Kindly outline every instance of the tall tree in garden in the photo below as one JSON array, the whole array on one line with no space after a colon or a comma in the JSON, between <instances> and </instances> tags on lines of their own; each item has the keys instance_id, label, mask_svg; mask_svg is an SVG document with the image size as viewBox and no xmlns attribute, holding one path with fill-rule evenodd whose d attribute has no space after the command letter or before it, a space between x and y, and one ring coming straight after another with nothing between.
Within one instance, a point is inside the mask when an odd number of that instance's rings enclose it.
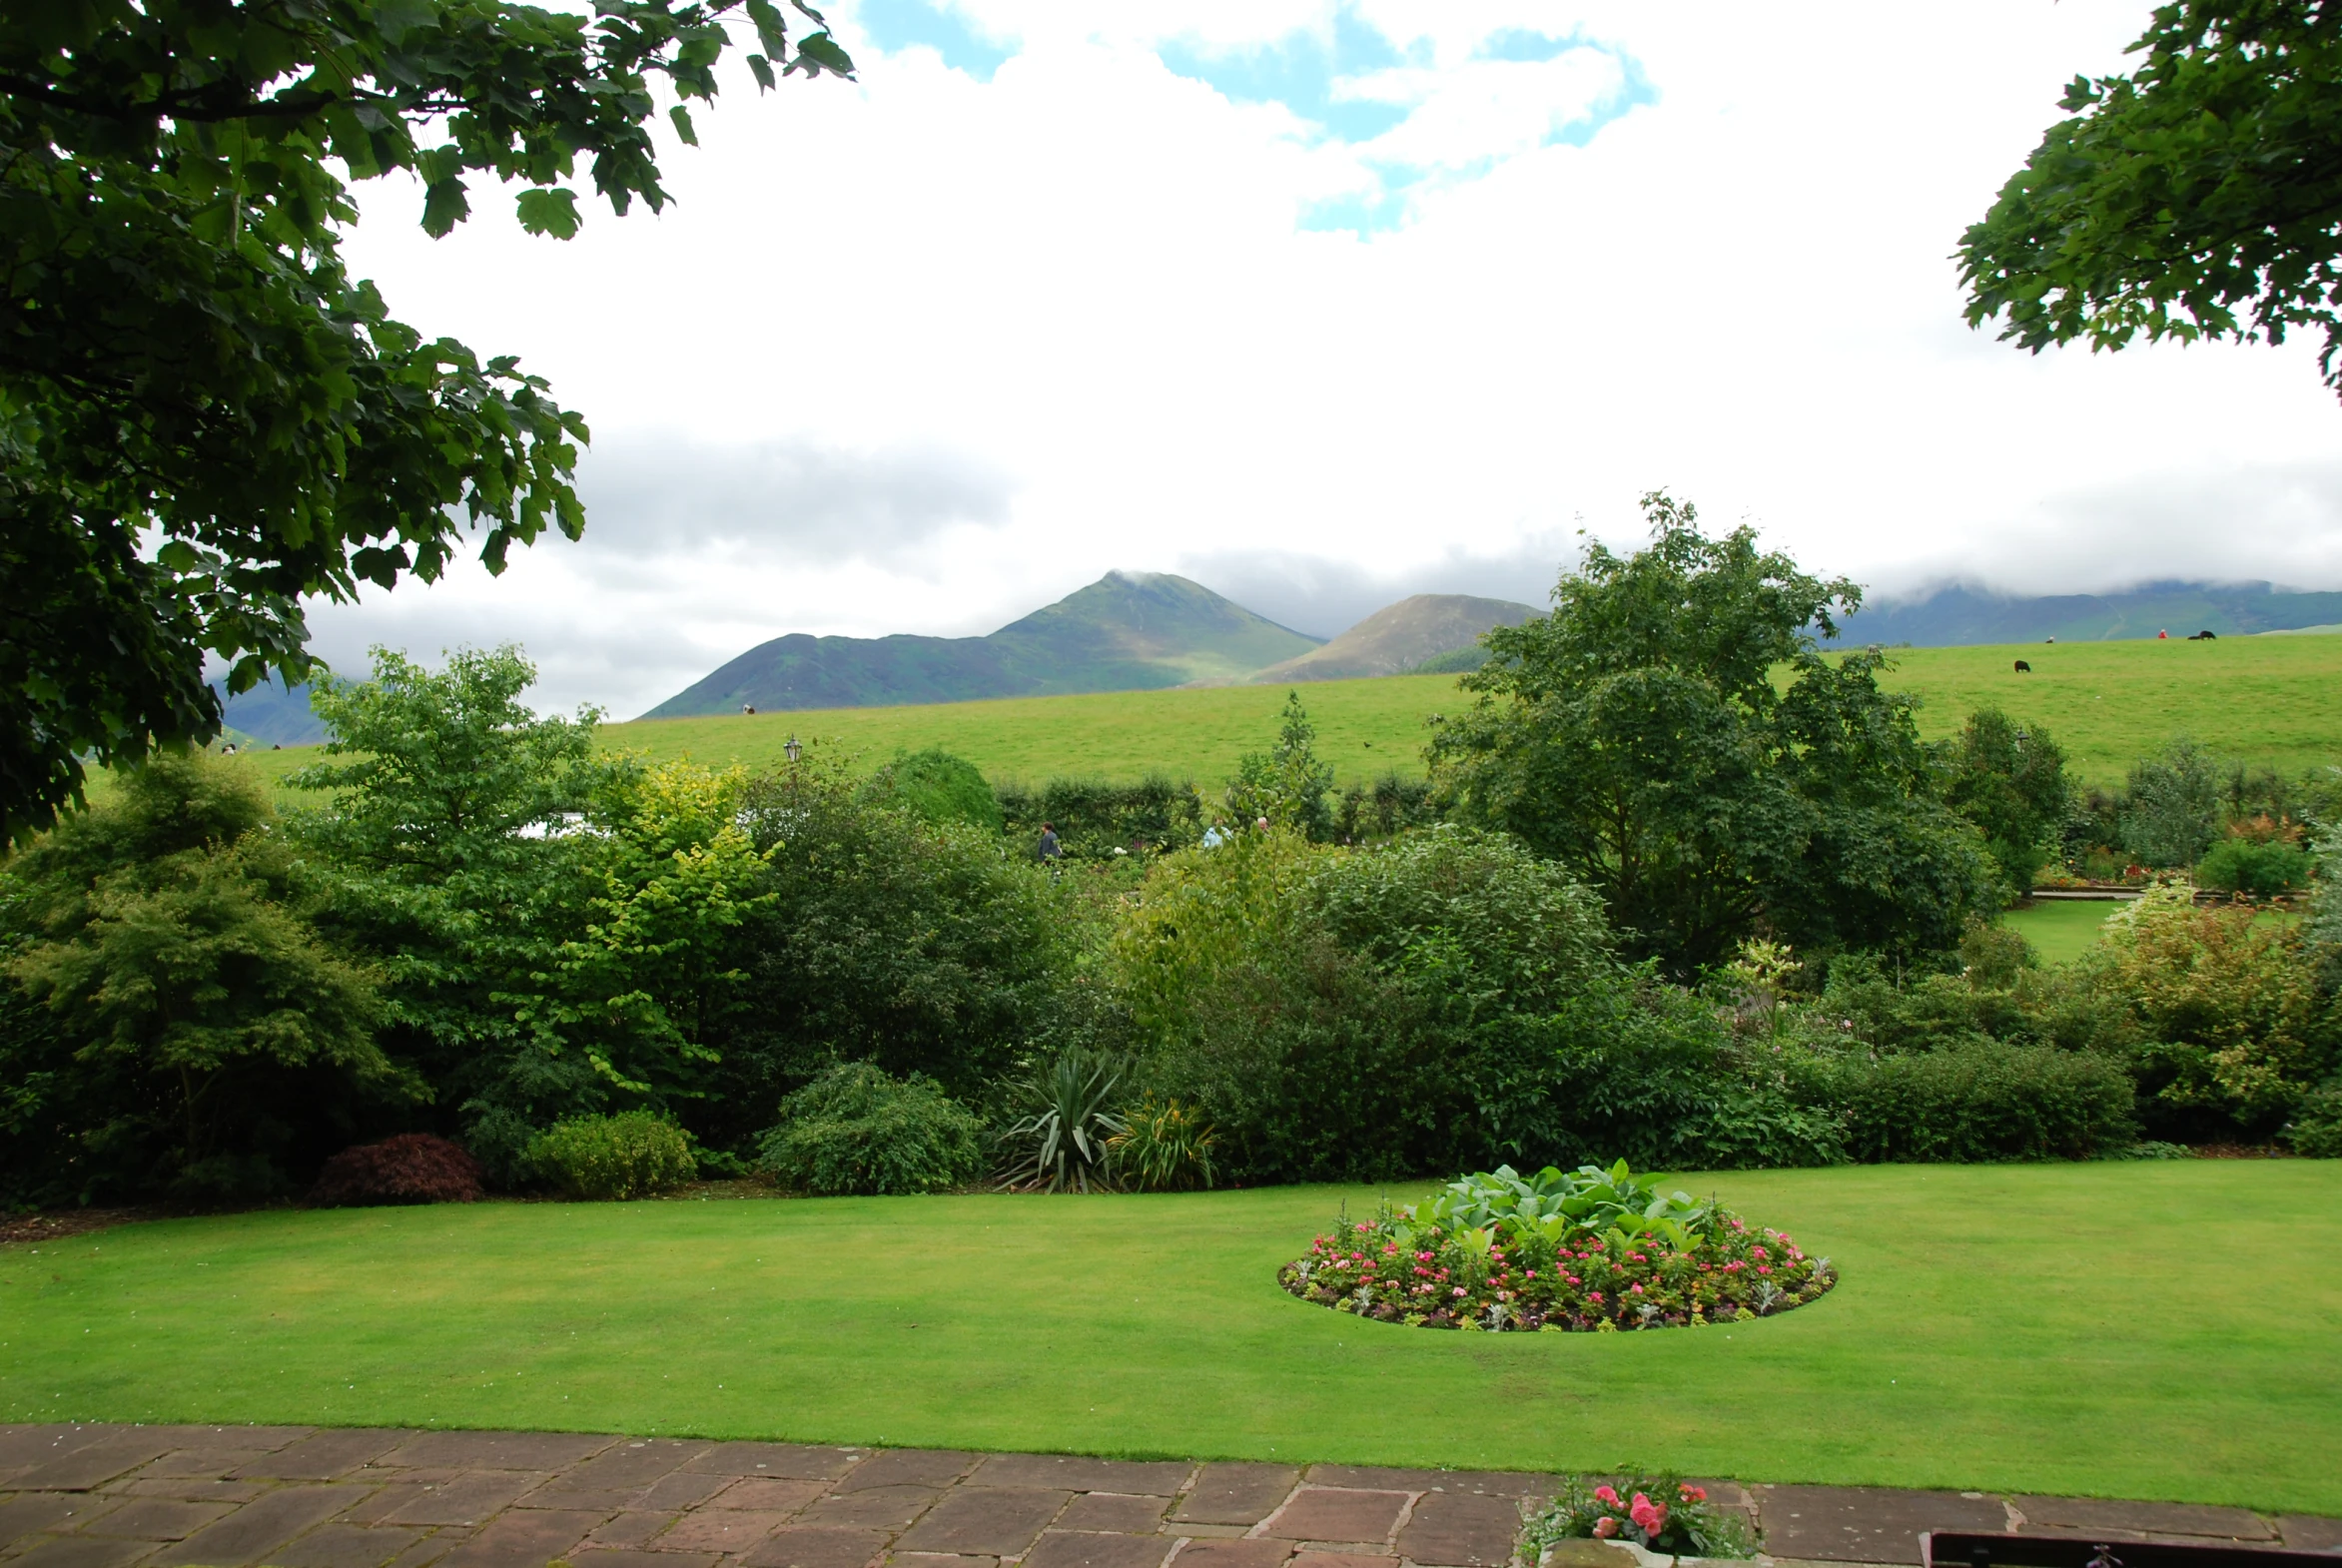
<instances>
[{"instance_id":1,"label":"tall tree in garden","mask_svg":"<svg viewBox=\"0 0 2342 1568\"><path fill-rule=\"evenodd\" d=\"M470 535L491 572L550 525L576 538L585 520L570 480L586 424L508 357L487 359L392 320L375 287L347 274L338 243L359 212L347 184L409 170L425 185L424 229L441 236L468 215L470 175L515 185L518 220L532 234L574 235L579 158L614 211L665 205L651 130L663 91L676 134L694 140L688 102L715 97L715 65L740 27L760 87L789 72L850 74L851 62L823 30L792 39L773 0L599 0L589 17L493 0L60 0L0 7L0 839L21 840L79 797L85 761L136 761L158 744L210 737L221 719L205 660L226 660L230 690L311 673L300 597L438 576Z\"/></svg>"},{"instance_id":2,"label":"tall tree in garden","mask_svg":"<svg viewBox=\"0 0 2342 1568\"><path fill-rule=\"evenodd\" d=\"M1720 961L1759 926L1800 948L1869 949L1910 956L1952 948L1968 915L1991 905L1995 884L1977 833L1943 803L1907 699L1879 690L1882 656L1860 653L1826 661L1810 628L1828 638L1861 598L1853 582L1813 578L1782 553L1762 552L1748 527L1714 539L1699 531L1694 507L1657 492L1643 498L1652 541L1625 557L1593 543L1579 571L1560 580L1550 617L1488 633L1489 663L1461 682L1479 701L1440 725L1430 749L1435 779L1460 817L1511 830L1602 894L1627 950L1687 974Z\"/></svg>"},{"instance_id":3,"label":"tall tree in garden","mask_svg":"<svg viewBox=\"0 0 2342 1568\"><path fill-rule=\"evenodd\" d=\"M2001 337L2033 352L2083 338L2095 349L2118 350L2137 337L2282 342L2295 328L2324 334L2320 365L2329 384L2342 391L2342 8L2325 0L2180 0L2157 8L2145 33L2129 47L2141 62L2129 75L2075 78L2061 101L2065 112L1958 248L1971 326L2002 319Z\"/></svg>"},{"instance_id":4,"label":"tall tree in garden","mask_svg":"<svg viewBox=\"0 0 2342 1568\"><path fill-rule=\"evenodd\" d=\"M2035 875L2050 857L2052 841L2062 827L2073 790L2063 771L2064 753L2040 725L2020 726L1997 709L1985 708L1971 714L1957 740L1948 748L1949 802L1982 832L2004 883L2014 896L2029 892Z\"/></svg>"}]
</instances>

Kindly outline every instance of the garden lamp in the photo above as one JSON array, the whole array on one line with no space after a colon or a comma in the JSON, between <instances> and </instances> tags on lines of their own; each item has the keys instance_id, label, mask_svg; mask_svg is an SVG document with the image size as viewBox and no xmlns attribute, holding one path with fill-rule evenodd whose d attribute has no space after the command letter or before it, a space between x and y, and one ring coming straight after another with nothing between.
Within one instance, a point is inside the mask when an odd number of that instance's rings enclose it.
<instances>
[{"instance_id":1,"label":"garden lamp","mask_svg":"<svg viewBox=\"0 0 2342 1568\"><path fill-rule=\"evenodd\" d=\"M784 750L788 761L793 765L799 761L803 746L793 733L785 744Z\"/></svg>"}]
</instances>

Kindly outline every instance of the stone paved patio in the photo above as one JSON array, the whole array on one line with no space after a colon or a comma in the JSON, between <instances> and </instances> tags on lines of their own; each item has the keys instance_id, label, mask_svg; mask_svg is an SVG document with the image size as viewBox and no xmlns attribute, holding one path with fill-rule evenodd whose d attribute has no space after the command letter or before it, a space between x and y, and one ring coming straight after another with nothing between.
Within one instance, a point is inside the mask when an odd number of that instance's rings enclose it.
<instances>
[{"instance_id":1,"label":"stone paved patio","mask_svg":"<svg viewBox=\"0 0 2342 1568\"><path fill-rule=\"evenodd\" d=\"M1525 1511L1551 1494L1546 1476L1242 1463L1125 1462L1076 1457L650 1439L555 1433L86 1425L0 1427L0 1566L38 1568L540 1568L558 1558L580 1568L1505 1568ZM1776 1558L1824 1563L1916 1563L1921 1529L2019 1529L2111 1539L2176 1538L2342 1552L2342 1520L2261 1516L2235 1509L2053 1498L1710 1482L1716 1500L1749 1511ZM1573 1568L1610 1568L1608 1547L1571 1555Z\"/></svg>"}]
</instances>

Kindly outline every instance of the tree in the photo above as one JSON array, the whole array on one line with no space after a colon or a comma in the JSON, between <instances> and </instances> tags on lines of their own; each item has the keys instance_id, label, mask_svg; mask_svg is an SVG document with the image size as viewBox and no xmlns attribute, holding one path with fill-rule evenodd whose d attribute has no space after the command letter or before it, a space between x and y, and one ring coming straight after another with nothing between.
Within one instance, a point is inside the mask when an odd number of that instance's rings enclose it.
<instances>
[{"instance_id":1,"label":"tree","mask_svg":"<svg viewBox=\"0 0 2342 1568\"><path fill-rule=\"evenodd\" d=\"M401 1104L420 1091L377 1050L375 977L332 948L314 925L314 899L257 783L234 765L195 754L164 754L126 773L113 799L30 848L9 869L18 946L6 973L41 1016L14 1015L19 1029L0 1039L0 1075L18 1090L20 1148L48 1169L8 1171L16 1195L55 1198L131 1195L166 1186L183 1196L252 1196L283 1188L293 1167L322 1159L334 1146L315 1147L364 1100Z\"/></svg>"},{"instance_id":2,"label":"tree","mask_svg":"<svg viewBox=\"0 0 2342 1568\"><path fill-rule=\"evenodd\" d=\"M1330 836L1333 769L1315 755L1315 730L1296 691L1288 691L1276 743L1266 752L1246 752L1238 758L1235 775L1226 792L1226 806L1241 826L1265 819L1274 826L1293 828L1318 841Z\"/></svg>"},{"instance_id":3,"label":"tree","mask_svg":"<svg viewBox=\"0 0 2342 1568\"><path fill-rule=\"evenodd\" d=\"M2188 869L2194 867L2218 836L2221 822L2220 770L2217 762L2201 745L2185 735L2172 738L2160 755L2139 759L2129 771L2119 818L2123 847L2147 867Z\"/></svg>"},{"instance_id":4,"label":"tree","mask_svg":"<svg viewBox=\"0 0 2342 1568\"><path fill-rule=\"evenodd\" d=\"M665 205L650 128L663 78L675 132L692 142L689 100L711 101L730 25L745 21L757 43L747 62L762 88L786 72L850 74L852 62L822 30L792 41L773 0L603 0L589 17L490 0L80 0L0 9L0 578L10 585L0 613L0 836L18 842L80 796L86 757L106 766L218 731L220 702L203 675L207 654L229 662L229 690L312 672L300 599L440 574L471 531L491 572L550 524L574 539L584 518L569 478L587 426L510 358L487 359L393 321L374 285L349 277L337 247L358 213L346 183L408 170L425 184L424 229L437 237L469 214L469 175L515 184L522 227L565 239L581 222L572 184L581 155L614 211Z\"/></svg>"},{"instance_id":5,"label":"tree","mask_svg":"<svg viewBox=\"0 0 2342 1568\"><path fill-rule=\"evenodd\" d=\"M2320 364L2328 384L2342 390L2342 9L2321 0L2178 0L2160 7L2130 51L2144 60L2129 76L2076 77L2060 102L2071 117L2057 123L1959 245L1969 324L2005 317L2000 337L2031 351L2084 338L2096 349L2117 350L2139 337L2283 342L2290 330L2317 328L2325 334Z\"/></svg>"},{"instance_id":6,"label":"tree","mask_svg":"<svg viewBox=\"0 0 2342 1568\"><path fill-rule=\"evenodd\" d=\"M1473 710L1441 722L1431 748L1435 782L1460 818L1511 830L1601 894L1626 951L1686 975L1722 960L1760 927L1799 946L1871 948L1912 955L1955 945L1964 916L1990 897L1990 878L1974 833L1943 807L1907 701L1878 689L1884 658L1866 653L1825 661L1808 627L1835 637L1837 617L1860 605L1852 582L1811 577L1784 554L1760 552L1748 527L1714 539L1699 532L1695 508L1658 492L1643 497L1652 542L1627 557L1590 544L1581 571L1560 580L1550 617L1488 633L1489 663L1460 683L1480 696Z\"/></svg>"},{"instance_id":7,"label":"tree","mask_svg":"<svg viewBox=\"0 0 2342 1568\"><path fill-rule=\"evenodd\" d=\"M2040 726L2020 727L1996 709L1985 708L1971 714L1957 740L1948 750L1950 804L1982 832L2002 879L2013 896L2024 896L2050 853L2050 845L2068 811L2072 787L2063 775L2063 753Z\"/></svg>"}]
</instances>

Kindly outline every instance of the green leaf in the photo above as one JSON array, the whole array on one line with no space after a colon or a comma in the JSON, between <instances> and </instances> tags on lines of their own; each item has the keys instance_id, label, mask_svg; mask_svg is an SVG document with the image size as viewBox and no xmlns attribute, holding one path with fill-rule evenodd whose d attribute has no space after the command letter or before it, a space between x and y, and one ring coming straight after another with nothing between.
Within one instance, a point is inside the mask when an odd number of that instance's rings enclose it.
<instances>
[{"instance_id":1,"label":"green leaf","mask_svg":"<svg viewBox=\"0 0 2342 1568\"><path fill-rule=\"evenodd\" d=\"M516 204L519 221L526 232L566 240L578 233L581 220L576 208L574 193L564 187L526 189L518 194ZM682 115L679 105L674 113Z\"/></svg>"},{"instance_id":2,"label":"green leaf","mask_svg":"<svg viewBox=\"0 0 2342 1568\"><path fill-rule=\"evenodd\" d=\"M422 223L425 232L435 238L444 237L456 224L469 216L469 209L464 184L458 177L431 181L427 186Z\"/></svg>"},{"instance_id":3,"label":"green leaf","mask_svg":"<svg viewBox=\"0 0 2342 1568\"><path fill-rule=\"evenodd\" d=\"M669 110L670 118L680 138L685 144L695 146L699 144L693 123L686 107L678 103Z\"/></svg>"},{"instance_id":4,"label":"green leaf","mask_svg":"<svg viewBox=\"0 0 2342 1568\"><path fill-rule=\"evenodd\" d=\"M793 73L802 69L808 77L816 77L824 70L841 77L852 79L855 67L848 53L824 31L807 37L800 42L797 56L788 69Z\"/></svg>"}]
</instances>

